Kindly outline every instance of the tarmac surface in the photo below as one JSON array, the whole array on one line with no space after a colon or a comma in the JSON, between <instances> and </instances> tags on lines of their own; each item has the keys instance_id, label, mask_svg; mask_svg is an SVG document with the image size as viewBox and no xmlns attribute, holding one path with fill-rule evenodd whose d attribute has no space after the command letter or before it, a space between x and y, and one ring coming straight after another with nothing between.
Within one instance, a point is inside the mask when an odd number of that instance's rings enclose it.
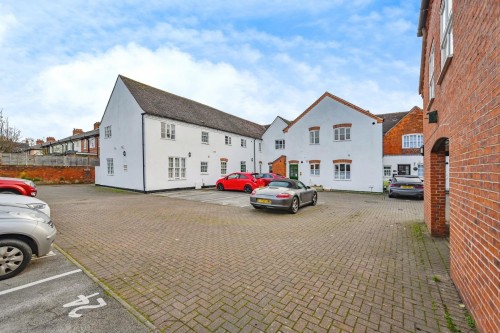
<instances>
[{"instance_id":1,"label":"tarmac surface","mask_svg":"<svg viewBox=\"0 0 500 333\"><path fill-rule=\"evenodd\" d=\"M257 210L244 204L249 195L235 192L218 192L212 189L171 192L147 195L87 185L62 185L58 186L39 186L39 198L50 204L53 218L59 232L56 243L134 309L138 311L160 331L171 332L453 332L474 332L467 325L467 313L449 276L449 248L447 239L430 238L423 221L423 202L419 200L388 199L386 195L331 192L320 192L318 206L301 208L296 216L283 211Z\"/></svg>"}]
</instances>

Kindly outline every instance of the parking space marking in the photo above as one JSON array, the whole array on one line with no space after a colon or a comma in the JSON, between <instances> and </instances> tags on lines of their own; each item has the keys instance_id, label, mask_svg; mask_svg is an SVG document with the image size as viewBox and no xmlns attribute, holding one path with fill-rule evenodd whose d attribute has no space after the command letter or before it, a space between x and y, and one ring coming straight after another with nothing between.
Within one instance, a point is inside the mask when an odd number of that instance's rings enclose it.
<instances>
[{"instance_id":1,"label":"parking space marking","mask_svg":"<svg viewBox=\"0 0 500 333\"><path fill-rule=\"evenodd\" d=\"M47 278L37 281L20 286L2 291L0 291L0 296L3 295L19 290L27 288L36 285L56 279L63 277L80 272L82 272L82 270L81 269L77 269L72 271L61 274Z\"/></svg>"}]
</instances>

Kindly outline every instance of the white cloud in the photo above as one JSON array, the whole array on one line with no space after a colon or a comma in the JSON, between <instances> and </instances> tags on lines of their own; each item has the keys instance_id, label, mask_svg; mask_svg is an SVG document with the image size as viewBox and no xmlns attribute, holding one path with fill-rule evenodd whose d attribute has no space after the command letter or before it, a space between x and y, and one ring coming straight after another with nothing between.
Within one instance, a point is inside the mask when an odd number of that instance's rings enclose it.
<instances>
[{"instance_id":1,"label":"white cloud","mask_svg":"<svg viewBox=\"0 0 500 333\"><path fill-rule=\"evenodd\" d=\"M313 67L295 60L285 54L277 55L273 61L288 67L288 71L296 81L290 82L279 78L263 68L252 72L238 69L232 65L224 62L216 63L201 59L197 59L186 53L173 48L161 48L153 51L133 43L126 46L118 46L100 54L82 54L69 63L51 67L42 72L33 84L32 92L43 110L44 118L53 131L61 128L64 132L59 131L58 138L71 135L71 128L83 128L88 131L95 121L100 121L118 73L135 80L208 105L229 113L263 124L269 123L278 115L291 119L296 117L326 90L363 108L371 109L375 113L399 111L410 108L418 102L411 95L399 92L386 92L374 81L369 79L356 81L344 76L330 77L324 74L319 66ZM41 136L51 135L42 132ZM401 107L403 99L405 107Z\"/></svg>"},{"instance_id":2,"label":"white cloud","mask_svg":"<svg viewBox=\"0 0 500 333\"><path fill-rule=\"evenodd\" d=\"M18 21L14 15L10 13L6 13L8 14L0 14L0 46L2 45L4 40L6 39L8 30L9 30L14 27L18 24ZM0 4L0 13L4 11L5 10Z\"/></svg>"}]
</instances>

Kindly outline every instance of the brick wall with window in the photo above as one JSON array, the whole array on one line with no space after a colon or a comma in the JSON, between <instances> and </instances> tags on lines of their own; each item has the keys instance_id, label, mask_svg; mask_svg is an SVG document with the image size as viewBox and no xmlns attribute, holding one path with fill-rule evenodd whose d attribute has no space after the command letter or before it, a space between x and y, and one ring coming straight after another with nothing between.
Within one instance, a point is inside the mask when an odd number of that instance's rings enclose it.
<instances>
[{"instance_id":1,"label":"brick wall with window","mask_svg":"<svg viewBox=\"0 0 500 333\"><path fill-rule=\"evenodd\" d=\"M499 138L500 109L498 59L499 61L500 11L498 0L469 1L431 0L422 13L419 34L422 38L422 62L419 90L423 98L424 112L424 163L425 185L424 218L430 232L436 236L446 236L449 228L450 260L450 271L452 279L475 322L479 332L500 332L500 238L499 209L500 175L498 164L500 151ZM445 221L444 210L446 199L444 189L445 157L449 153L449 225ZM429 89L429 67L431 63L429 57L433 40L435 44L434 74L437 79L433 101ZM426 113L437 110L437 122L430 123Z\"/></svg>"},{"instance_id":2,"label":"brick wall with window","mask_svg":"<svg viewBox=\"0 0 500 333\"><path fill-rule=\"evenodd\" d=\"M410 148L403 148L403 138L405 135L416 134L423 134L423 110L418 107L414 107L405 117L384 135L383 150L384 155L415 155L420 153L420 147Z\"/></svg>"}]
</instances>

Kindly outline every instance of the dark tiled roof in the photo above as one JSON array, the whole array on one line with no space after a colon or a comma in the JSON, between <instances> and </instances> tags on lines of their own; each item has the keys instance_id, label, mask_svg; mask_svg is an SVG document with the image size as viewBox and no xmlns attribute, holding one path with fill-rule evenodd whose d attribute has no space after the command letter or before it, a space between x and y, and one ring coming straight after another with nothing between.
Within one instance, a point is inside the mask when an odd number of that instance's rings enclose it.
<instances>
[{"instance_id":1,"label":"dark tiled roof","mask_svg":"<svg viewBox=\"0 0 500 333\"><path fill-rule=\"evenodd\" d=\"M385 134L405 117L410 111L406 111L404 112L389 113L376 115L379 117L384 119L383 126L383 134Z\"/></svg>"},{"instance_id":2,"label":"dark tiled roof","mask_svg":"<svg viewBox=\"0 0 500 333\"><path fill-rule=\"evenodd\" d=\"M288 125L292 122L280 116L277 117L280 118L282 120Z\"/></svg>"},{"instance_id":3,"label":"dark tiled roof","mask_svg":"<svg viewBox=\"0 0 500 333\"><path fill-rule=\"evenodd\" d=\"M78 140L86 138L95 137L99 136L99 129L95 129L93 130L74 135L58 140L54 142L46 142L41 145L43 147L62 143L72 141Z\"/></svg>"},{"instance_id":4,"label":"dark tiled roof","mask_svg":"<svg viewBox=\"0 0 500 333\"><path fill-rule=\"evenodd\" d=\"M119 77L124 83L143 111L147 114L184 122L253 138L261 138L265 130L264 126L251 122L208 106L155 88L130 79L120 75Z\"/></svg>"}]
</instances>

